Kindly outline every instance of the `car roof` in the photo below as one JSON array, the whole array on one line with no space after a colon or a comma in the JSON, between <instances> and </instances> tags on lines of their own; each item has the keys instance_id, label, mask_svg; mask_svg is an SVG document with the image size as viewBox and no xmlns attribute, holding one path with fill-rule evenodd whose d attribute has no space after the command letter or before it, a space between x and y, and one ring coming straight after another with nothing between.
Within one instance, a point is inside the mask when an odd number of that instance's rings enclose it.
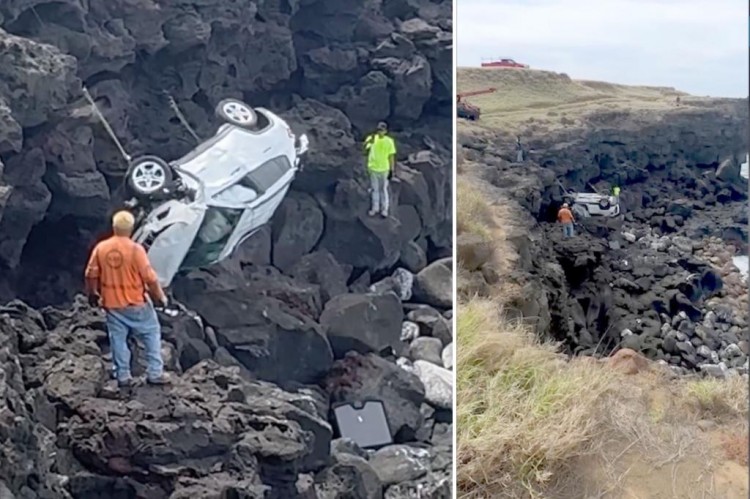
<instances>
[{"instance_id":1,"label":"car roof","mask_svg":"<svg viewBox=\"0 0 750 499\"><path fill-rule=\"evenodd\" d=\"M595 193L578 193L574 195L574 199L578 201L584 201L582 202L590 201L597 202L603 198L607 198L609 196Z\"/></svg>"}]
</instances>

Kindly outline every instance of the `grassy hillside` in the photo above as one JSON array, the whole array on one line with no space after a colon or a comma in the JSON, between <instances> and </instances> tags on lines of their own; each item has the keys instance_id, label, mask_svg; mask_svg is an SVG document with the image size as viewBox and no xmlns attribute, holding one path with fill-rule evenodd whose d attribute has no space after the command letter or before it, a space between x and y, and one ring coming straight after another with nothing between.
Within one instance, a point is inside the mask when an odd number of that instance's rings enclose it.
<instances>
[{"instance_id":1,"label":"grassy hillside","mask_svg":"<svg viewBox=\"0 0 750 499\"><path fill-rule=\"evenodd\" d=\"M621 85L601 82L573 80L565 74L529 69L458 68L457 77L458 93L496 87L496 92L466 98L469 102L480 107L482 111L481 123L486 126L496 126L508 129L533 119L557 126L562 126L586 113L602 109L625 109L636 105L640 109L672 109L676 107L676 96L680 96L683 105L702 100L671 88Z\"/></svg>"}]
</instances>

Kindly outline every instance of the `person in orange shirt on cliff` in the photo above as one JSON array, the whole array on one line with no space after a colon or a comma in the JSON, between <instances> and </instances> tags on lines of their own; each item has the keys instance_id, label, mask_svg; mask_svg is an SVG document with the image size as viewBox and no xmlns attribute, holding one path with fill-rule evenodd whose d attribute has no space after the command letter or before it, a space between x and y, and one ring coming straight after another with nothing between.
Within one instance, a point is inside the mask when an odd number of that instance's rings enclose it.
<instances>
[{"instance_id":1,"label":"person in orange shirt on cliff","mask_svg":"<svg viewBox=\"0 0 750 499\"><path fill-rule=\"evenodd\" d=\"M574 224L575 220L573 215L569 207L568 203L564 203L561 208L558 212L557 217L558 222L562 224L564 237L574 237Z\"/></svg>"},{"instance_id":2,"label":"person in orange shirt on cliff","mask_svg":"<svg viewBox=\"0 0 750 499\"><path fill-rule=\"evenodd\" d=\"M118 386L123 389L134 385L130 370L131 353L127 344L128 335L131 330L143 341L147 363L147 383L157 385L164 385L169 383L163 371L163 360L161 354L161 329L152 301L161 307L167 307L167 298L149 261L144 247L131 240L135 222L133 215L126 211L119 211L113 216L112 223L114 235L95 245L85 271L86 291L91 306L102 306L106 313L106 321ZM153 301L146 300L147 292Z\"/></svg>"}]
</instances>

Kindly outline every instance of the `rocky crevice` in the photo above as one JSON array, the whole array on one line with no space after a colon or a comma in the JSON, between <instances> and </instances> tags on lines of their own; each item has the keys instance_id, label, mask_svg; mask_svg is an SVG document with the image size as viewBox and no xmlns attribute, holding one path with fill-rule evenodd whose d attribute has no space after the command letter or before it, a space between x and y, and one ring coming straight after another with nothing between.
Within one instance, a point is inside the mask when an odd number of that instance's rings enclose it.
<instances>
[{"instance_id":1,"label":"rocky crevice","mask_svg":"<svg viewBox=\"0 0 750 499\"><path fill-rule=\"evenodd\" d=\"M466 159L478 164L479 175L491 186L492 194L513 208L513 226L526 229L526 235L509 227L512 242L519 255L519 271L510 277L524 289L514 312L534 324L540 335L562 341L568 353L601 356L620 348L631 348L682 371L700 369L723 377L731 371L747 372L748 339L747 291L736 283L742 280L737 269L732 267L728 255L747 253L747 181L738 174L746 151L747 115L746 101L717 101L713 108L670 112L663 116L635 113L605 113L589 117L586 128L539 134L528 133L529 160L521 164L513 163L513 138L464 134L459 140ZM576 238L565 240L553 219L564 198L560 183L570 190L589 191L598 187L606 191L615 182L622 187L623 218L582 220ZM472 289L483 293L497 283L497 277L480 266L470 281Z\"/></svg>"}]
</instances>

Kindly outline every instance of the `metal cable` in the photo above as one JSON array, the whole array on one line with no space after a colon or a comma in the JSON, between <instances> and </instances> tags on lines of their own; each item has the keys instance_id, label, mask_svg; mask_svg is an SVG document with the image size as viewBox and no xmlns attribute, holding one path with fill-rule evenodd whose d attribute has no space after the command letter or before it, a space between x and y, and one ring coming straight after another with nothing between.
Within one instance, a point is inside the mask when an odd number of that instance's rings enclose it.
<instances>
[{"instance_id":1,"label":"metal cable","mask_svg":"<svg viewBox=\"0 0 750 499\"><path fill-rule=\"evenodd\" d=\"M187 121L183 114L177 105L175 100L169 93L164 90L162 90L167 97L169 101L170 106L181 123L199 144L202 141Z\"/></svg>"},{"instance_id":2,"label":"metal cable","mask_svg":"<svg viewBox=\"0 0 750 499\"><path fill-rule=\"evenodd\" d=\"M102 123L108 133L113 141L116 145L120 152L123 158L129 163L132 159L127 153L115 134L113 130L105 118L99 110L98 107L85 86L83 90L84 95L91 105L94 112Z\"/></svg>"}]
</instances>

